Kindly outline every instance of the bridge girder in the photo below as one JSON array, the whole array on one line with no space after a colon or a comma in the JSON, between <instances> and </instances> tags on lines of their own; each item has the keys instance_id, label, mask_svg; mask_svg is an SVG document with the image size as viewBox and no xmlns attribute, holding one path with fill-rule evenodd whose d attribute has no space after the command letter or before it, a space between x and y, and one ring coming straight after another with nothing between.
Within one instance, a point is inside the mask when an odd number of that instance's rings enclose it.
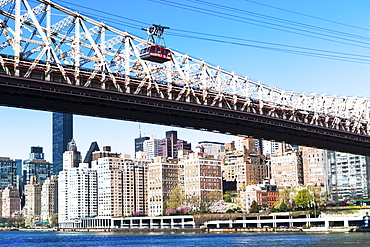
<instances>
[{"instance_id":1,"label":"bridge girder","mask_svg":"<svg viewBox=\"0 0 370 247\"><path fill-rule=\"evenodd\" d=\"M29 1L25 0L7 0L0 3L1 20L0 25L0 73L21 78L37 78L47 81L56 81L86 88L97 88L136 95L144 95L177 102L184 102L206 106L218 107L222 110L235 110L298 123L315 127L320 127L362 135L369 135L370 106L367 98L299 93L287 91L263 84L244 77L175 51L171 51L173 60L162 64L145 61L140 58L140 50L146 46L146 41L127 33L62 7L48 0Z\"/></svg>"},{"instance_id":2,"label":"bridge girder","mask_svg":"<svg viewBox=\"0 0 370 247\"><path fill-rule=\"evenodd\" d=\"M36 109L45 111L60 112L114 119L169 125L228 134L253 136L255 138L264 138L279 141L288 141L293 144L310 146L325 149L346 152L368 156L370 151L370 136L362 135L339 130L302 123L295 121L270 117L256 113L223 108L182 101L176 101L143 95L110 91L97 88L86 88L74 85L8 76L0 75L0 104L9 106Z\"/></svg>"}]
</instances>

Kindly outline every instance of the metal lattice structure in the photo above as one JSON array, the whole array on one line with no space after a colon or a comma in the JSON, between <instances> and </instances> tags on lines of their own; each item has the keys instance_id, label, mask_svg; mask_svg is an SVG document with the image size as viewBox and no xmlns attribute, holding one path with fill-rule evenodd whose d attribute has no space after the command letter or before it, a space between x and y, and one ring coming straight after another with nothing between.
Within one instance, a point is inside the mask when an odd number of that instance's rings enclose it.
<instances>
[{"instance_id":1,"label":"metal lattice structure","mask_svg":"<svg viewBox=\"0 0 370 247\"><path fill-rule=\"evenodd\" d=\"M277 118L365 135L369 135L369 102L367 98L310 94L301 94L283 90L263 84L224 70L178 52L172 51L172 61L161 64L140 60L140 51L146 46L146 41L123 31L114 28L53 3L49 0L30 1L26 0L0 0L0 72L7 75L61 82L84 87L90 87L161 98L169 100L190 102L199 104L255 113Z\"/></svg>"}]
</instances>

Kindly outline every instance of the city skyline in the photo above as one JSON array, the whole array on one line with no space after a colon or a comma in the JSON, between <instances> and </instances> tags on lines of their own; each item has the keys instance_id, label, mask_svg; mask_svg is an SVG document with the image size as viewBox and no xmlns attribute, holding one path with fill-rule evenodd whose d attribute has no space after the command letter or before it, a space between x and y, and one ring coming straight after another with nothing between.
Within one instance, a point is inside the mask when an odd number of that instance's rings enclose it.
<instances>
[{"instance_id":1,"label":"city skyline","mask_svg":"<svg viewBox=\"0 0 370 247\"><path fill-rule=\"evenodd\" d=\"M219 134L168 126L164 126L126 121L97 118L74 115L74 120L73 139L75 140L78 150L84 158L92 142L96 141L101 149L104 146L111 146L113 151L125 154L130 154L134 159L134 139L139 137L139 132L141 132L141 136L148 136L155 135L157 139L164 139L166 131L176 130L180 139L191 142L194 149L198 144L198 142L205 141L231 142L232 135ZM11 140L11 128L17 125L22 132L20 135L27 135L31 138L27 138L29 144L18 144L14 143L14 147L21 146L21 148L9 149L12 151L5 153L1 147L0 157L8 157L12 159L20 159L24 160L29 159L29 154L32 146L38 146L42 147L45 154L45 160L52 162L52 113L39 111L20 109L12 109L8 107L0 107L0 114L6 110L17 111L21 114L25 114L29 117L36 119L41 119L40 123L44 127L39 127L38 131L50 133L39 137L36 133L32 132L27 123L20 124L15 120L20 116L17 114L13 116L14 122L6 126L9 131L2 132L5 136L9 136L9 140ZM132 129L138 128L136 132L123 132L124 138L118 134L104 131L100 133L95 130L95 128L109 129L118 127L124 129L128 126ZM95 125L86 126L80 123L87 119ZM82 137L86 135L92 136L90 138ZM1 141L0 146L4 146L5 143Z\"/></svg>"},{"instance_id":2,"label":"city skyline","mask_svg":"<svg viewBox=\"0 0 370 247\"><path fill-rule=\"evenodd\" d=\"M224 67L229 70L286 90L311 93L311 92L357 96L367 96L367 82L370 78L370 74L366 64L356 63L303 56L244 46L231 45L223 42L212 42L200 39L192 39L174 36L172 30L185 30L246 39L326 50L357 54L364 54L367 50L359 45L346 45L275 30L254 25L241 21L230 20L161 3L157 1L140 0L128 2L114 1L94 3L93 8L88 0L81 0L77 5L67 1L54 1L57 3L90 16L97 10L103 11L94 18L143 38L146 38L146 33L139 28L156 23L171 27L165 34L166 43L172 49L187 53L191 56L201 58L210 63ZM229 6L244 11L252 11L281 18L365 36L369 30L365 29L363 23L368 23L370 3L354 4L330 0L318 5L310 1L286 1L278 4L268 1L264 5L248 1L236 1ZM27 159L31 146L40 146L44 148L45 160L52 161L51 113L38 111L4 107L0 107L1 120L0 127L0 155L16 159ZM84 157L92 141L97 141L100 146L110 145L114 151L130 154L133 158L133 142L139 135L139 124L135 122L122 121L80 116L74 116L74 138L80 151ZM200 141L231 142L231 136L149 124L141 124L142 136L156 135L160 139L164 137L165 131L175 130L179 131L179 138L191 142L193 147ZM130 24L120 17L135 20ZM154 13L152 9L159 9L162 14ZM214 3L225 5L224 1L216 1ZM274 4L280 9L273 9ZM190 0L185 4L193 4ZM112 13L110 17L105 13ZM319 18L333 21L324 21ZM308 16L296 14L302 13ZM337 22L348 24L342 25Z\"/></svg>"}]
</instances>

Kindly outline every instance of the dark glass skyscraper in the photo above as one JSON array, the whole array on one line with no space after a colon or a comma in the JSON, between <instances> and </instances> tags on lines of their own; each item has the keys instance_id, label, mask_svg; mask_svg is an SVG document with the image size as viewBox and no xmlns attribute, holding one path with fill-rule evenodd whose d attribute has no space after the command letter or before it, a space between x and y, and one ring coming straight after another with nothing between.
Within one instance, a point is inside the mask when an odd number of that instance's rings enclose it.
<instances>
[{"instance_id":1,"label":"dark glass skyscraper","mask_svg":"<svg viewBox=\"0 0 370 247\"><path fill-rule=\"evenodd\" d=\"M57 113L53 113L52 119L53 123L53 174L57 175L61 171L63 170L63 154L67 149L67 145L73 138L73 114Z\"/></svg>"},{"instance_id":2,"label":"dark glass skyscraper","mask_svg":"<svg viewBox=\"0 0 370 247\"><path fill-rule=\"evenodd\" d=\"M145 140L149 140L151 138L149 137L142 137L140 136L139 138L135 138L135 158L136 156L136 152L140 151L144 151L144 149L143 144Z\"/></svg>"}]
</instances>

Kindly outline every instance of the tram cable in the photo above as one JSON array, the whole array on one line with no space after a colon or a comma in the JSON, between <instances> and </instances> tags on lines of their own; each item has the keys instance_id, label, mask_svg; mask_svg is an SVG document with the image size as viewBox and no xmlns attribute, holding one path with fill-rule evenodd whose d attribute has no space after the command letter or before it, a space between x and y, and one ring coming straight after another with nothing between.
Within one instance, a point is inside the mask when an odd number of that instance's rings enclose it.
<instances>
[{"instance_id":1,"label":"tram cable","mask_svg":"<svg viewBox=\"0 0 370 247\"><path fill-rule=\"evenodd\" d=\"M244 46L293 54L315 57L337 60L342 61L361 63L366 63L370 62L367 58L370 58L370 56L347 53L342 52L332 51L296 46L253 40L246 39L206 33L175 29L172 28L168 35L201 40L235 45ZM113 23L122 26L124 26L140 30L143 24L148 25L148 23L125 17L98 10L62 0L58 0L58 1L73 5L82 8L108 15L110 17L89 13L85 15L96 20L96 16L104 20L109 20L109 23ZM124 24L119 20L115 18L131 21ZM255 43L260 45L252 45L245 42ZM201 37L202 35L212 37L210 38ZM273 46L284 47L284 49L275 47ZM365 48L370 48L357 45L354 45ZM149 1L158 2L155 0L151 0ZM227 40L236 40L237 42ZM137 23L136 25L129 22ZM189 35L185 34L189 32ZM299 49L297 50L291 50L293 49Z\"/></svg>"},{"instance_id":2,"label":"tram cable","mask_svg":"<svg viewBox=\"0 0 370 247\"><path fill-rule=\"evenodd\" d=\"M315 32L297 28L285 26L267 22L239 16L220 12L221 11L215 11L190 5L182 4L167 0L149 0L149 1L174 7L195 12L217 17L230 20L262 27L270 29L289 33L324 40L344 44L359 47L370 49L370 43L357 40L340 37L323 33ZM353 42L355 44L347 43L349 42ZM345 41L339 41L343 39ZM363 46L367 44L369 46Z\"/></svg>"}]
</instances>

